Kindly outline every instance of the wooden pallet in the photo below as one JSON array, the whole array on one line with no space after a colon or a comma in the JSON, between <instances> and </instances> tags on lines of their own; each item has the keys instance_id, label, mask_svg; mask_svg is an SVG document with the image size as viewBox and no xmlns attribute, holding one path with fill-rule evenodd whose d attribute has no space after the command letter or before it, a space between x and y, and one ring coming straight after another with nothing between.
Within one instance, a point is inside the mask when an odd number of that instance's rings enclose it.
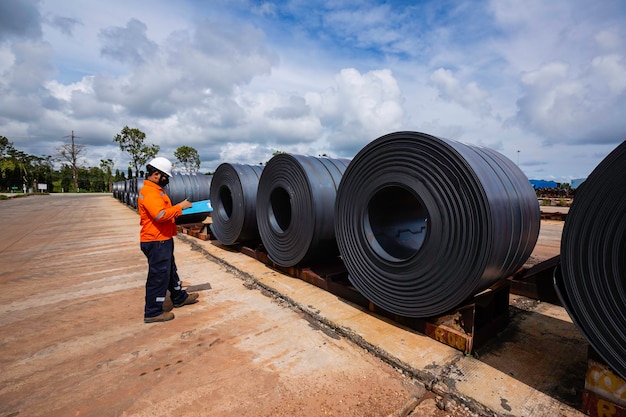
<instances>
[{"instance_id":1,"label":"wooden pallet","mask_svg":"<svg viewBox=\"0 0 626 417\"><path fill-rule=\"evenodd\" d=\"M272 268L290 276L301 279L366 309L371 312L385 317L463 352L470 354L505 328L509 319L508 311L509 303L509 282L505 279L501 280L488 289L474 296L458 307L436 317L422 318L405 317L388 312L368 300L349 282L348 273L342 261L338 258L328 260L311 265L299 265L291 267L282 267L271 261L262 246L239 246L240 251Z\"/></svg>"},{"instance_id":2,"label":"wooden pallet","mask_svg":"<svg viewBox=\"0 0 626 417\"><path fill-rule=\"evenodd\" d=\"M215 237L212 233L210 229L209 224L201 223L192 223L188 224L177 225L177 232L188 235L205 241L210 240L215 240Z\"/></svg>"},{"instance_id":3,"label":"wooden pallet","mask_svg":"<svg viewBox=\"0 0 626 417\"><path fill-rule=\"evenodd\" d=\"M565 221L567 218L567 214L569 213L561 212L542 212L544 211L540 212L540 219L543 220L548 220Z\"/></svg>"}]
</instances>

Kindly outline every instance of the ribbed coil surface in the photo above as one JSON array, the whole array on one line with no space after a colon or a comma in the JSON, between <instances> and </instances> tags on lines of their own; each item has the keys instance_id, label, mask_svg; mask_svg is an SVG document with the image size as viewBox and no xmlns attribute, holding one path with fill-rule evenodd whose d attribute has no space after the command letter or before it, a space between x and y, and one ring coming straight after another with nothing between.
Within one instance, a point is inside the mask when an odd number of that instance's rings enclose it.
<instances>
[{"instance_id":1,"label":"ribbed coil surface","mask_svg":"<svg viewBox=\"0 0 626 417\"><path fill-rule=\"evenodd\" d=\"M519 269L530 255L538 238L540 214L536 195L527 178L513 162L493 150L471 146L417 132L397 132L380 137L363 148L350 163L344 174L338 191L335 208L336 239L351 282L366 298L387 311L407 317L427 317L443 313L457 306L465 300Z\"/></svg>"},{"instance_id":2,"label":"ribbed coil surface","mask_svg":"<svg viewBox=\"0 0 626 417\"><path fill-rule=\"evenodd\" d=\"M192 174L184 174L174 173L172 176L168 185L163 188L173 204L177 204L187 198L191 202L201 201L209 199L210 189L212 176L194 173ZM137 210L137 199L145 180L142 178L134 178L113 183L113 196L133 208Z\"/></svg>"},{"instance_id":3,"label":"ribbed coil surface","mask_svg":"<svg viewBox=\"0 0 626 417\"><path fill-rule=\"evenodd\" d=\"M349 162L348 159L321 158L300 155L278 154L267 163L260 178L257 193L257 222L261 239L270 259L277 264L283 266L293 266L301 262L310 261L317 258L338 256L339 252L336 244L334 226L334 207L337 190L343 174Z\"/></svg>"},{"instance_id":4,"label":"ribbed coil surface","mask_svg":"<svg viewBox=\"0 0 626 417\"><path fill-rule=\"evenodd\" d=\"M209 199L212 176L195 173L173 173L168 185L164 187L164 190L167 194L173 204L177 204L186 199L191 202L201 201Z\"/></svg>"},{"instance_id":5,"label":"ribbed coil surface","mask_svg":"<svg viewBox=\"0 0 626 417\"><path fill-rule=\"evenodd\" d=\"M222 163L216 170L213 176L210 193L211 204L213 208L211 229L216 238L221 242L227 245L260 239L256 218L256 197L259 180L263 170L262 166L227 163Z\"/></svg>"},{"instance_id":6,"label":"ribbed coil surface","mask_svg":"<svg viewBox=\"0 0 626 417\"><path fill-rule=\"evenodd\" d=\"M555 283L562 302L572 319L591 345L614 371L626 380L626 142L623 142L600 163L577 190L565 223L561 241L561 265L555 272Z\"/></svg>"}]
</instances>

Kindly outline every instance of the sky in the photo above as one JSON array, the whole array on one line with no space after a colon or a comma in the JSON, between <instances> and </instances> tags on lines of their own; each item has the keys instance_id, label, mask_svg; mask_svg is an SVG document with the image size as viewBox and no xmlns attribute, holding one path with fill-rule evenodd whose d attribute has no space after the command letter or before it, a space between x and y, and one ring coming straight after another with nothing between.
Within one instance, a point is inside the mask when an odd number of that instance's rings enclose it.
<instances>
[{"instance_id":1,"label":"sky","mask_svg":"<svg viewBox=\"0 0 626 417\"><path fill-rule=\"evenodd\" d=\"M0 132L19 150L38 156L57 155L60 147L72 140L84 146L82 164L97 167L102 159L113 159L116 168L126 172L130 157L112 140L126 125L146 133L145 143L160 145L160 155L175 160L174 153L179 146L191 146L199 152L202 172L214 171L221 163L259 164L267 162L276 151L307 155L353 158L370 141L395 131L415 131L494 149L515 162L529 178L564 182L585 177L626 138L626 2L622 0L427 0L423 1L377 0L255 0L90 0L1 0L0 5Z\"/></svg>"}]
</instances>

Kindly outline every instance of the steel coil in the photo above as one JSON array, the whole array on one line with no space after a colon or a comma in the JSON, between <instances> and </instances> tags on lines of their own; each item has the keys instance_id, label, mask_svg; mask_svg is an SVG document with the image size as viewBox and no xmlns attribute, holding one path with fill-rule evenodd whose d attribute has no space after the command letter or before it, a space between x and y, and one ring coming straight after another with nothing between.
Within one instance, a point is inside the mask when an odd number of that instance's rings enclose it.
<instances>
[{"instance_id":1,"label":"steel coil","mask_svg":"<svg viewBox=\"0 0 626 417\"><path fill-rule=\"evenodd\" d=\"M195 173L173 173L168 185L164 186L164 190L174 205L177 204L186 199L192 202L201 201L209 199L212 177L207 175Z\"/></svg>"},{"instance_id":2,"label":"steel coil","mask_svg":"<svg viewBox=\"0 0 626 417\"><path fill-rule=\"evenodd\" d=\"M216 170L213 176L210 193L211 204L213 208L211 229L217 240L228 245L256 240L260 240L256 217L256 198L259 179L263 170L263 166L223 163Z\"/></svg>"},{"instance_id":3,"label":"steel coil","mask_svg":"<svg viewBox=\"0 0 626 417\"><path fill-rule=\"evenodd\" d=\"M280 266L293 266L299 263L311 261L317 258L338 256L339 252L336 244L334 226L334 207L337 190L342 176L349 162L348 159L321 158L300 155L278 154L267 163L260 178L257 193L257 222L261 239L270 259Z\"/></svg>"},{"instance_id":4,"label":"steel coil","mask_svg":"<svg viewBox=\"0 0 626 417\"><path fill-rule=\"evenodd\" d=\"M138 207L138 200L139 192L142 188L145 180L142 178L134 178L130 180L130 189L128 197L128 203L135 211Z\"/></svg>"},{"instance_id":5,"label":"steel coil","mask_svg":"<svg viewBox=\"0 0 626 417\"><path fill-rule=\"evenodd\" d=\"M572 319L589 343L611 368L622 377L626 378L626 195L626 142L623 142L600 163L578 189L564 225L561 243L561 266L555 272L555 284L563 305Z\"/></svg>"},{"instance_id":6,"label":"steel coil","mask_svg":"<svg viewBox=\"0 0 626 417\"><path fill-rule=\"evenodd\" d=\"M538 238L540 214L536 195L527 178L515 164L495 151L415 132L397 132L380 137L363 148L350 163L344 174L337 195L335 209L336 239L351 282L370 301L389 312L408 317L427 317L447 312L472 296L518 270L530 255Z\"/></svg>"}]
</instances>

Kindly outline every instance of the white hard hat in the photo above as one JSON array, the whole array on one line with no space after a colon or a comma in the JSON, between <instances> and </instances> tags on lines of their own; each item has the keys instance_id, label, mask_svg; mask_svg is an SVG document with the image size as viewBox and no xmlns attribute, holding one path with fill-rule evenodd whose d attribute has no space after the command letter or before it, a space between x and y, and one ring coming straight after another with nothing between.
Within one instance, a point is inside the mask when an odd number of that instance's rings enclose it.
<instances>
[{"instance_id":1,"label":"white hard hat","mask_svg":"<svg viewBox=\"0 0 626 417\"><path fill-rule=\"evenodd\" d=\"M161 157L156 157L149 162L148 165L162 172L168 176L168 177L172 177L172 173L171 172L172 168L172 164L171 163L167 158Z\"/></svg>"}]
</instances>

